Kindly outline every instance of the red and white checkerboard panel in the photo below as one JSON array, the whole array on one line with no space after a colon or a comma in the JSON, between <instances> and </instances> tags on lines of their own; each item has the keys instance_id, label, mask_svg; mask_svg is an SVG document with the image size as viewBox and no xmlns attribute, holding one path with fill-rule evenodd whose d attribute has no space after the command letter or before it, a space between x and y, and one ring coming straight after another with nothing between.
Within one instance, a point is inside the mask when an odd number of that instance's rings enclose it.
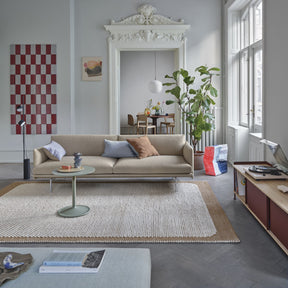
<instances>
[{"instance_id":1,"label":"red and white checkerboard panel","mask_svg":"<svg viewBox=\"0 0 288 288\"><path fill-rule=\"evenodd\" d=\"M10 93L11 115L11 126L12 134L21 134L21 127L17 124L21 119L21 113L16 111L16 107L24 104L24 119L26 122L26 134L56 134L57 130L56 103L56 45L50 44L34 44L30 45L24 44L14 44L10 46Z\"/></svg>"}]
</instances>

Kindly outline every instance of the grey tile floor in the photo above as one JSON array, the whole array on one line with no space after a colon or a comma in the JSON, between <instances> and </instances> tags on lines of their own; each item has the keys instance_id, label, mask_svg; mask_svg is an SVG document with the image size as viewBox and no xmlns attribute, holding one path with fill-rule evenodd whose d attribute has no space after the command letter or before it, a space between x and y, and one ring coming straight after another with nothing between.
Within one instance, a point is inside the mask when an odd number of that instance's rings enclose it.
<instances>
[{"instance_id":1,"label":"grey tile floor","mask_svg":"<svg viewBox=\"0 0 288 288\"><path fill-rule=\"evenodd\" d=\"M81 247L87 246L100 247L144 247L150 249L152 258L152 288L168 288L221 287L266 288L288 287L288 258L286 255L240 202L239 200L233 200L233 171L230 166L227 173L216 177L212 176L207 176L204 171L196 171L194 180L204 180L209 182L217 198L232 224L235 231L241 241L239 244L117 244L101 244L81 245ZM22 180L22 166L18 164L0 164L0 189L13 182ZM59 244L58 246L66 247L77 246L76 244Z\"/></svg>"}]
</instances>

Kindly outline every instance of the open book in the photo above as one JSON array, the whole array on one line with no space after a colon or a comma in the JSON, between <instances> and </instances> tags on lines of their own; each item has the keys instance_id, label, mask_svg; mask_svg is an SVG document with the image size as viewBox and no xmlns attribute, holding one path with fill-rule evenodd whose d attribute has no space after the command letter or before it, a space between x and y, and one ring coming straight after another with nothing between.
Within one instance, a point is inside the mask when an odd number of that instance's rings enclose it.
<instances>
[{"instance_id":1,"label":"open book","mask_svg":"<svg viewBox=\"0 0 288 288\"><path fill-rule=\"evenodd\" d=\"M92 251L86 252L88 251L76 251L58 250L54 250L52 254L47 257L43 262L39 269L39 273L94 273L98 272L103 260L105 254L105 250Z\"/></svg>"}]
</instances>

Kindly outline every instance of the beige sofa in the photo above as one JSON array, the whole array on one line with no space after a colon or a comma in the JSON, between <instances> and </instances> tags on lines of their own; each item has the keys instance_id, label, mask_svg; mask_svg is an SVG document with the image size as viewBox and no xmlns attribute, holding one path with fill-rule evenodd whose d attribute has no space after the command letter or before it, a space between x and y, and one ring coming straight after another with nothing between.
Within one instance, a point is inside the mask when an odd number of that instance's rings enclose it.
<instances>
[{"instance_id":1,"label":"beige sofa","mask_svg":"<svg viewBox=\"0 0 288 288\"><path fill-rule=\"evenodd\" d=\"M66 150L66 154L60 161L50 160L46 155L43 148L34 149L34 165L32 174L34 178L57 178L57 176L53 175L52 171L58 169L63 165L73 165L74 161L73 153L78 152L82 153L82 160L81 165L91 166L95 168L95 172L91 174L82 176L86 178L106 178L141 177L193 177L194 168L193 163L193 149L185 139L185 135L148 135L151 144L156 148L160 155L141 159L135 158L120 158L120 159L104 157L101 156L105 149L104 139L115 141L122 141L131 138L140 137L137 135L52 135L51 140L57 142Z\"/></svg>"}]
</instances>

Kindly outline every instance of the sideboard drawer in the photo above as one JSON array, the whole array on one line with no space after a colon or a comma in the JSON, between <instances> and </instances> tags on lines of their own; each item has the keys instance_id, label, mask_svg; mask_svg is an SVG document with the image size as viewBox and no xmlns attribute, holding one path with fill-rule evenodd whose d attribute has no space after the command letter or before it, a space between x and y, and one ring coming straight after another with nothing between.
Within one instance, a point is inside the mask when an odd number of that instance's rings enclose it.
<instances>
[{"instance_id":1,"label":"sideboard drawer","mask_svg":"<svg viewBox=\"0 0 288 288\"><path fill-rule=\"evenodd\" d=\"M247 190L247 196L246 200L248 206L259 219L265 226L266 228L270 228L268 226L269 220L268 222L269 216L269 212L268 214L269 208L269 198L256 187L249 181L247 180L246 184Z\"/></svg>"},{"instance_id":2,"label":"sideboard drawer","mask_svg":"<svg viewBox=\"0 0 288 288\"><path fill-rule=\"evenodd\" d=\"M272 201L270 201L270 229L273 233L281 242L287 249L288 247L288 214L286 213L280 208Z\"/></svg>"}]
</instances>

